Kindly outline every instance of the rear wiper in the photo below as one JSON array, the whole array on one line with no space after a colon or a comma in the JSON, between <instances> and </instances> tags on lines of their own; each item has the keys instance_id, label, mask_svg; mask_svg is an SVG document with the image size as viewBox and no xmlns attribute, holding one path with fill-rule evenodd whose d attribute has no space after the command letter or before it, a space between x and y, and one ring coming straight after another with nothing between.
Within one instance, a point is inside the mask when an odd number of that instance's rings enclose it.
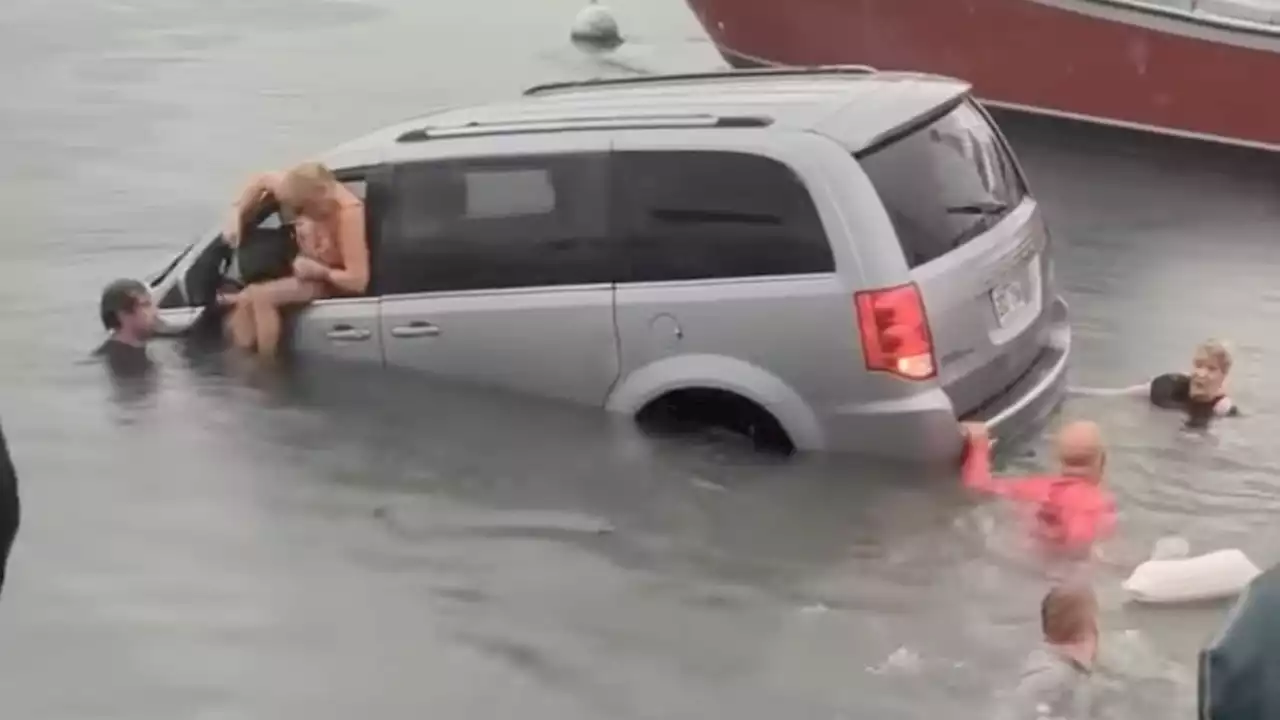
<instances>
[{"instance_id":1,"label":"rear wiper","mask_svg":"<svg viewBox=\"0 0 1280 720\"><path fill-rule=\"evenodd\" d=\"M946 211L950 214L983 215L998 215L1007 211L1009 207L1007 203L995 201L989 202L977 202L969 204L947 207Z\"/></svg>"}]
</instances>

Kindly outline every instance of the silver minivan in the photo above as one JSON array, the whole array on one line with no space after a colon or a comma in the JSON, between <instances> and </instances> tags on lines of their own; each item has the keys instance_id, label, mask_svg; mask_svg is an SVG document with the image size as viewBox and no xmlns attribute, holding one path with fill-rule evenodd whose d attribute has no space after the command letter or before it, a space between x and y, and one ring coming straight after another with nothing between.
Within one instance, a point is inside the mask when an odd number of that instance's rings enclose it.
<instances>
[{"instance_id":1,"label":"silver minivan","mask_svg":"<svg viewBox=\"0 0 1280 720\"><path fill-rule=\"evenodd\" d=\"M415 370L442 378L591 405L642 419L661 416L720 424L789 449L846 451L919 460L954 458L959 448L958 419L985 421L999 437L1034 427L1061 399L1070 344L1067 310L1055 287L1050 240L1041 212L1007 143L961 80L854 66L655 76L539 86L509 102L443 111L380 130L334 149L321 158L366 199L373 274L366 297L323 300L297 314L291 341L296 352ZM213 234L185 251L151 282L163 319L179 331L196 322L229 264L221 239ZM255 233L285 233L277 213L259 217Z\"/></svg>"}]
</instances>

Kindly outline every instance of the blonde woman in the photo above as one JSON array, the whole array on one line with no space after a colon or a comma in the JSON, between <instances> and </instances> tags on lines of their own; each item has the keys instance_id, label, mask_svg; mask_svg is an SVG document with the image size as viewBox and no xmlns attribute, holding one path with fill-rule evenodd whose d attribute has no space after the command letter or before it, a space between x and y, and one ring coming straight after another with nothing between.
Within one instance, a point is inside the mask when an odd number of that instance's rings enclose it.
<instances>
[{"instance_id":1,"label":"blonde woman","mask_svg":"<svg viewBox=\"0 0 1280 720\"><path fill-rule=\"evenodd\" d=\"M298 246L292 276L250 285L239 292L222 298L222 303L231 309L225 323L228 334L234 346L266 356L275 356L281 332L281 309L336 295L360 295L366 290L369 280L369 251L365 233L365 216L363 202L336 179L330 170L320 163L307 162L282 173L266 173L253 178L235 204L222 236L233 248L239 243L245 219L271 198L278 203L282 214L293 216Z\"/></svg>"}]
</instances>

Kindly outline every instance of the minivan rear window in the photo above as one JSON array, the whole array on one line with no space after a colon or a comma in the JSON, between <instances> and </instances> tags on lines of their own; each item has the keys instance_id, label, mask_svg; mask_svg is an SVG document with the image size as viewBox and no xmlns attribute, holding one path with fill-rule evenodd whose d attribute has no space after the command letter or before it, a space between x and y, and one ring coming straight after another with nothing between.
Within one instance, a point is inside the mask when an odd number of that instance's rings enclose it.
<instances>
[{"instance_id":1,"label":"minivan rear window","mask_svg":"<svg viewBox=\"0 0 1280 720\"><path fill-rule=\"evenodd\" d=\"M894 226L909 266L915 268L959 248L1000 221L1021 202L1027 191L1005 143L982 112L966 100L940 118L870 152L861 154L859 159L880 196Z\"/></svg>"}]
</instances>

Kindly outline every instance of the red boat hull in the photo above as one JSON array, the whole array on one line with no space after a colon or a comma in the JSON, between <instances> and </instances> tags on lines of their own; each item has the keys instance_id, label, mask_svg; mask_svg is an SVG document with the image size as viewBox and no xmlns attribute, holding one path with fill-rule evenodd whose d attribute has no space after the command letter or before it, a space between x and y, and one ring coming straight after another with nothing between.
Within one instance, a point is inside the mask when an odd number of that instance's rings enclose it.
<instances>
[{"instance_id":1,"label":"red boat hull","mask_svg":"<svg viewBox=\"0 0 1280 720\"><path fill-rule=\"evenodd\" d=\"M977 97L990 104L1280 150L1280 35L1260 29L1203 22L1186 16L1098 0L687 0L727 61L739 66L765 63L791 65L864 64L883 69L920 71L957 77L973 83Z\"/></svg>"}]
</instances>

